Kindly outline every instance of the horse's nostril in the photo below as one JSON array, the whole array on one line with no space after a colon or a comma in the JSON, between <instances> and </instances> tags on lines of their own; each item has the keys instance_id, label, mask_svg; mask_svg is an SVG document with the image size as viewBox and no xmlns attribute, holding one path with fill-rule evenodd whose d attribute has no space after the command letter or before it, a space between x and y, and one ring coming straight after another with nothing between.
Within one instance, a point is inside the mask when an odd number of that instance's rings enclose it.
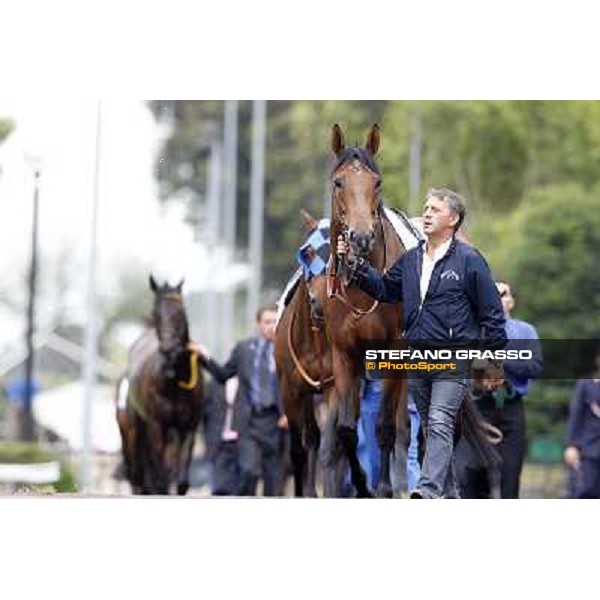
<instances>
[{"instance_id":1,"label":"horse's nostril","mask_svg":"<svg viewBox=\"0 0 600 600\"><path fill-rule=\"evenodd\" d=\"M350 241L354 241L356 237L356 234L354 230L351 230L349 233L349 237Z\"/></svg>"}]
</instances>

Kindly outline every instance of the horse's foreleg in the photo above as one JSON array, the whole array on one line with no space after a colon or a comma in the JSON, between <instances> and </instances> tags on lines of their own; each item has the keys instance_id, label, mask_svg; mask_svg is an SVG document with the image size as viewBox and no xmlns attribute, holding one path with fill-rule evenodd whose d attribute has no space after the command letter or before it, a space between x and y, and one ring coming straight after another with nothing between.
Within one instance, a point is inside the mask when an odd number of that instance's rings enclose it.
<instances>
[{"instance_id":1,"label":"horse's foreleg","mask_svg":"<svg viewBox=\"0 0 600 600\"><path fill-rule=\"evenodd\" d=\"M289 422L290 442L290 457L292 465L294 484L294 497L303 497L303 484L305 460L305 451L303 446L301 426L295 422Z\"/></svg>"},{"instance_id":2,"label":"horse's foreleg","mask_svg":"<svg viewBox=\"0 0 600 600\"><path fill-rule=\"evenodd\" d=\"M281 377L280 386L282 393L282 402L288 422L290 437L290 459L292 468L294 483L294 493L295 497L302 497L305 465L306 461L306 453L303 444L303 430L304 424L303 405L304 397L297 386L292 383L285 374Z\"/></svg>"},{"instance_id":3,"label":"horse's foreleg","mask_svg":"<svg viewBox=\"0 0 600 600\"><path fill-rule=\"evenodd\" d=\"M144 493L145 466L145 442L144 437L146 434L145 425L137 415L132 415L131 420L128 438L128 446L130 454L130 482L133 494L140 494Z\"/></svg>"},{"instance_id":4,"label":"horse's foreleg","mask_svg":"<svg viewBox=\"0 0 600 600\"><path fill-rule=\"evenodd\" d=\"M167 495L169 492L169 483L168 470L164 458L166 449L168 445L167 434L162 429L161 425L152 420L148 420L145 427L146 433L144 437L145 446L144 477L144 493L151 494L158 494Z\"/></svg>"},{"instance_id":5,"label":"horse's foreleg","mask_svg":"<svg viewBox=\"0 0 600 600\"><path fill-rule=\"evenodd\" d=\"M341 496L341 488L336 476L336 469L340 456L340 452L337 444L336 433L337 411L337 401L332 393L328 403L328 409L324 424L320 441L319 456L323 471L324 496L329 498Z\"/></svg>"},{"instance_id":6,"label":"horse's foreleg","mask_svg":"<svg viewBox=\"0 0 600 600\"><path fill-rule=\"evenodd\" d=\"M338 412L337 435L350 465L351 480L359 498L372 497L372 492L368 489L366 475L361 466L357 456L358 439L357 424L360 408L360 380L358 374L352 373L350 362L338 352L334 352L333 356L336 392L338 397Z\"/></svg>"},{"instance_id":7,"label":"horse's foreleg","mask_svg":"<svg viewBox=\"0 0 600 600\"><path fill-rule=\"evenodd\" d=\"M306 484L305 495L308 497L316 497L316 475L317 457L320 440L320 433L315 414L314 395L309 395L305 401L305 405L306 415L304 433L304 447L306 451Z\"/></svg>"},{"instance_id":8,"label":"horse's foreleg","mask_svg":"<svg viewBox=\"0 0 600 600\"><path fill-rule=\"evenodd\" d=\"M178 495L185 495L189 489L189 473L195 440L195 430L187 433L180 445L179 451L179 455L177 458L178 471L177 492Z\"/></svg>"},{"instance_id":9,"label":"horse's foreleg","mask_svg":"<svg viewBox=\"0 0 600 600\"><path fill-rule=\"evenodd\" d=\"M392 498L393 492L390 475L390 468L391 456L395 446L397 431L396 422L398 410L406 414L406 399L407 393L406 379L384 380L384 389L380 407L377 429L377 433L380 451L380 477L377 489L377 496L381 498Z\"/></svg>"}]
</instances>

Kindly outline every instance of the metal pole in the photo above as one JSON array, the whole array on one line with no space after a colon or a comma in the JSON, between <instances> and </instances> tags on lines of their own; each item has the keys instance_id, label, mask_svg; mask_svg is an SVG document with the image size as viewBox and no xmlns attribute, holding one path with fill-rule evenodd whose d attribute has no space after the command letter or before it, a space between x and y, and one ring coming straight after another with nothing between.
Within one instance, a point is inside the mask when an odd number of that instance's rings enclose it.
<instances>
[{"instance_id":1,"label":"metal pole","mask_svg":"<svg viewBox=\"0 0 600 600\"><path fill-rule=\"evenodd\" d=\"M237 188L237 148L238 126L238 101L234 100L225 101L224 122L224 149L225 159L224 182L224 190L223 197L224 209L223 230L225 243L233 254L236 242L236 222L237 206L236 202Z\"/></svg>"},{"instance_id":2,"label":"metal pole","mask_svg":"<svg viewBox=\"0 0 600 600\"><path fill-rule=\"evenodd\" d=\"M224 195L223 230L226 249L226 264L234 260L236 247L237 197L237 149L238 127L238 101L228 99L225 103L224 114L224 146L225 162ZM231 287L224 291L221 308L221 324L220 331L222 338L223 352L229 352L233 344L235 293L235 288Z\"/></svg>"},{"instance_id":3,"label":"metal pole","mask_svg":"<svg viewBox=\"0 0 600 600\"><path fill-rule=\"evenodd\" d=\"M421 160L422 138L422 132L421 113L417 107L411 117L410 163L409 198L409 208L408 206L409 217L414 217L420 215L419 205L419 201L421 182Z\"/></svg>"},{"instance_id":4,"label":"metal pole","mask_svg":"<svg viewBox=\"0 0 600 600\"><path fill-rule=\"evenodd\" d=\"M247 312L247 321L249 329L254 326L256 312L259 306L262 281L264 212L265 160L266 117L267 111L266 101L262 100L253 101L252 122L251 186L250 203L249 259L251 263L253 273L249 281Z\"/></svg>"},{"instance_id":5,"label":"metal pole","mask_svg":"<svg viewBox=\"0 0 600 600\"><path fill-rule=\"evenodd\" d=\"M33 339L35 331L35 311L37 279L38 245L39 197L39 190L40 168L34 168L34 180L33 222L31 244L31 258L28 282L28 302L26 338L27 356L25 366L25 389L20 426L20 439L32 442L35 438L35 430L32 412L32 403L34 391L34 368L35 352Z\"/></svg>"},{"instance_id":6,"label":"metal pole","mask_svg":"<svg viewBox=\"0 0 600 600\"><path fill-rule=\"evenodd\" d=\"M222 158L221 145L218 139L212 139L208 169L206 199L207 205L207 243L210 263L215 266L216 257L215 246L218 242L221 229L221 166ZM205 301L205 327L202 333L206 336L204 341L215 355L221 357L220 336L217 336L219 320L219 306L217 292L212 288L206 290L204 295Z\"/></svg>"},{"instance_id":7,"label":"metal pole","mask_svg":"<svg viewBox=\"0 0 600 600\"><path fill-rule=\"evenodd\" d=\"M89 492L91 487L91 462L92 442L91 438L92 422L92 410L95 396L97 351L96 281L97 245L97 228L100 182L101 130L102 119L101 104L99 101L97 109L96 132L95 160L90 238L90 246L88 270L87 299L87 312L84 347L85 355L83 367L83 374L85 390L83 418L83 440L81 462L81 487L84 492Z\"/></svg>"}]
</instances>

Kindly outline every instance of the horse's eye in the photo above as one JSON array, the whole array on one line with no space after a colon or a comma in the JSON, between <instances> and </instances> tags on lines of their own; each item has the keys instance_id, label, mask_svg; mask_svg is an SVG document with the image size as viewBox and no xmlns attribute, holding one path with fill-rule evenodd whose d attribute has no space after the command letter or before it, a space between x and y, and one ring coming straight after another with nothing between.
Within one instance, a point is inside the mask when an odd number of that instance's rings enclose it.
<instances>
[{"instance_id":1,"label":"horse's eye","mask_svg":"<svg viewBox=\"0 0 600 600\"><path fill-rule=\"evenodd\" d=\"M378 179L375 184L375 189L378 190L381 188L382 183L381 179Z\"/></svg>"},{"instance_id":2,"label":"horse's eye","mask_svg":"<svg viewBox=\"0 0 600 600\"><path fill-rule=\"evenodd\" d=\"M342 181L340 178L336 178L334 181L334 184L337 189L341 189L343 186Z\"/></svg>"}]
</instances>

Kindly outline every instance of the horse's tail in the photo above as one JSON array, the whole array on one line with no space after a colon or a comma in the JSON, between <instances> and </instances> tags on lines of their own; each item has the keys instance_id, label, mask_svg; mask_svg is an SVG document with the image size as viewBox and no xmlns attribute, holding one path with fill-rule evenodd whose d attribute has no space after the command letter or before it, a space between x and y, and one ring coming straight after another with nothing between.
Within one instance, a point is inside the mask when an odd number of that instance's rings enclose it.
<instances>
[{"instance_id":1,"label":"horse's tail","mask_svg":"<svg viewBox=\"0 0 600 600\"><path fill-rule=\"evenodd\" d=\"M496 431L491 425L484 420L475 406L473 398L470 392L467 392L461 407L461 417L462 433L474 449L482 462L487 469L495 469L499 467L501 461L500 454L493 444L501 440L501 433L499 440Z\"/></svg>"}]
</instances>

